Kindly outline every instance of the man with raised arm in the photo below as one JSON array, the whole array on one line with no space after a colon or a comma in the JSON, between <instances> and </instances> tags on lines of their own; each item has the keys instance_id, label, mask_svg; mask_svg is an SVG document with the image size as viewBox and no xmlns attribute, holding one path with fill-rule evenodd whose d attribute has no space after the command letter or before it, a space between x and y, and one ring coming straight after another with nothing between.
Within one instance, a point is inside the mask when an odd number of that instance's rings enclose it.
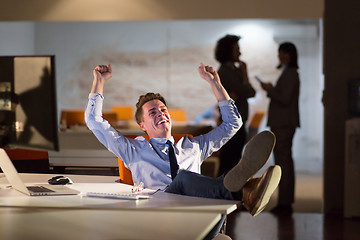
<instances>
[{"instance_id":1,"label":"man with raised arm","mask_svg":"<svg viewBox=\"0 0 360 240\"><path fill-rule=\"evenodd\" d=\"M112 76L113 70L111 65L98 65L93 71L94 78L85 113L85 120L88 127L106 148L124 161L125 166L131 171L134 183L138 184L142 182L146 188L162 189L166 192L190 196L241 201L248 211L255 216L264 209L280 180L281 170L279 166L271 166L258 178L252 178L267 161L273 149L275 142L275 136L269 131L261 132L249 141L244 150L243 156L240 162L224 176L214 179L200 174L200 167L203 161L213 153L221 148L238 130L242 125L242 121L236 107L221 83L219 76L214 68L200 64L198 70L201 77L209 83L218 103L223 120L222 124L205 134L199 136L191 137L184 135L176 144L171 134L172 123L171 117L166 106L166 101L160 94L150 93L140 96L135 115L136 120L142 130L150 137L150 142L140 136L133 140L125 137L102 118L103 93L104 85Z\"/></svg>"}]
</instances>

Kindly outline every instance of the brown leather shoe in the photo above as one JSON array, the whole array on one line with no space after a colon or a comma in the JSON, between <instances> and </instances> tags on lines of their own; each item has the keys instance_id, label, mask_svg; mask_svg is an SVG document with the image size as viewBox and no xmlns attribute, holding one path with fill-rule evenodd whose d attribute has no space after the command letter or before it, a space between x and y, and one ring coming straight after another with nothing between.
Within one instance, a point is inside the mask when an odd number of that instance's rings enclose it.
<instances>
[{"instance_id":1,"label":"brown leather shoe","mask_svg":"<svg viewBox=\"0 0 360 240\"><path fill-rule=\"evenodd\" d=\"M276 165L274 166L270 166L264 173L261 177L251 179L247 182L242 190L243 192L243 204L245 208L249 211L251 215L255 216L263 211L269 201L271 196L277 187L279 183L281 176L281 170L280 166Z\"/></svg>"},{"instance_id":2,"label":"brown leather shoe","mask_svg":"<svg viewBox=\"0 0 360 240\"><path fill-rule=\"evenodd\" d=\"M224 181L224 185L226 189L232 192L236 192L240 191L247 182L250 179L262 168L267 161L275 145L275 135L270 131L263 131L252 138L246 145L241 159L238 164L229 171L225 176Z\"/></svg>"}]
</instances>

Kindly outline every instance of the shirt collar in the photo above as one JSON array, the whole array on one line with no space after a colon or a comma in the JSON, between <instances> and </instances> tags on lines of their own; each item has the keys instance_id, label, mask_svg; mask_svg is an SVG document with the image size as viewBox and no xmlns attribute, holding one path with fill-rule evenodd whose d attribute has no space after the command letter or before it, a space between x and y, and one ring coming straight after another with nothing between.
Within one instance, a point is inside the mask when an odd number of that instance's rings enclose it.
<instances>
[{"instance_id":1,"label":"shirt collar","mask_svg":"<svg viewBox=\"0 0 360 240\"><path fill-rule=\"evenodd\" d=\"M166 144L167 140L169 140L174 144L175 142L173 137L172 135L169 139L163 138L151 138L150 141L155 143L162 144Z\"/></svg>"}]
</instances>

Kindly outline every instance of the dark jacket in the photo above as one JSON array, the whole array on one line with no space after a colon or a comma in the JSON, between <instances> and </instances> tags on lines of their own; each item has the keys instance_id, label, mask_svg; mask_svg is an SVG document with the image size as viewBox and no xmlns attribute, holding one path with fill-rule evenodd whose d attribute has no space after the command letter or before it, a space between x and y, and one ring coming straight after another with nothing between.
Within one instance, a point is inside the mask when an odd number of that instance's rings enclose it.
<instances>
[{"instance_id":1,"label":"dark jacket","mask_svg":"<svg viewBox=\"0 0 360 240\"><path fill-rule=\"evenodd\" d=\"M228 93L233 92L238 96L238 99L233 99L235 100L235 104L241 116L244 123L248 120L248 104L247 99L255 95L255 91L249 83L243 83L243 75L241 69L237 68L232 64L222 64L219 69L218 72L222 84Z\"/></svg>"},{"instance_id":2,"label":"dark jacket","mask_svg":"<svg viewBox=\"0 0 360 240\"><path fill-rule=\"evenodd\" d=\"M300 82L298 73L296 68L292 67L284 69L275 86L275 87L268 92L268 97L271 99L269 107L268 116L268 121L267 125L271 127L300 127L299 112L299 94Z\"/></svg>"}]
</instances>

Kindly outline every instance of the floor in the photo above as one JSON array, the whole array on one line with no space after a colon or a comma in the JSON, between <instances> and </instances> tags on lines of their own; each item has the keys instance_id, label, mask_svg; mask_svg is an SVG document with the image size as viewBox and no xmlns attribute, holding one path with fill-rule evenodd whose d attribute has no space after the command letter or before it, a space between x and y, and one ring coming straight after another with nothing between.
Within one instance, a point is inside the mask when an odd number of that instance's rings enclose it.
<instances>
[{"instance_id":1,"label":"floor","mask_svg":"<svg viewBox=\"0 0 360 240\"><path fill-rule=\"evenodd\" d=\"M317 175L296 174L296 188L294 210L294 214L280 216L271 214L268 210L275 206L277 197L275 192L264 212L254 217L245 211L236 211L229 215L227 223L226 234L234 240L327 240L351 240L360 239L360 218L345 219L340 216L325 216L322 212L322 175Z\"/></svg>"},{"instance_id":2,"label":"floor","mask_svg":"<svg viewBox=\"0 0 360 240\"><path fill-rule=\"evenodd\" d=\"M234 240L295 240L351 240L360 239L360 219L345 219L337 217L324 217L324 215L320 213L302 213L296 212L289 216L275 216L269 212L265 212L253 218L248 212L236 212L228 216L227 230L226 234Z\"/></svg>"}]
</instances>

